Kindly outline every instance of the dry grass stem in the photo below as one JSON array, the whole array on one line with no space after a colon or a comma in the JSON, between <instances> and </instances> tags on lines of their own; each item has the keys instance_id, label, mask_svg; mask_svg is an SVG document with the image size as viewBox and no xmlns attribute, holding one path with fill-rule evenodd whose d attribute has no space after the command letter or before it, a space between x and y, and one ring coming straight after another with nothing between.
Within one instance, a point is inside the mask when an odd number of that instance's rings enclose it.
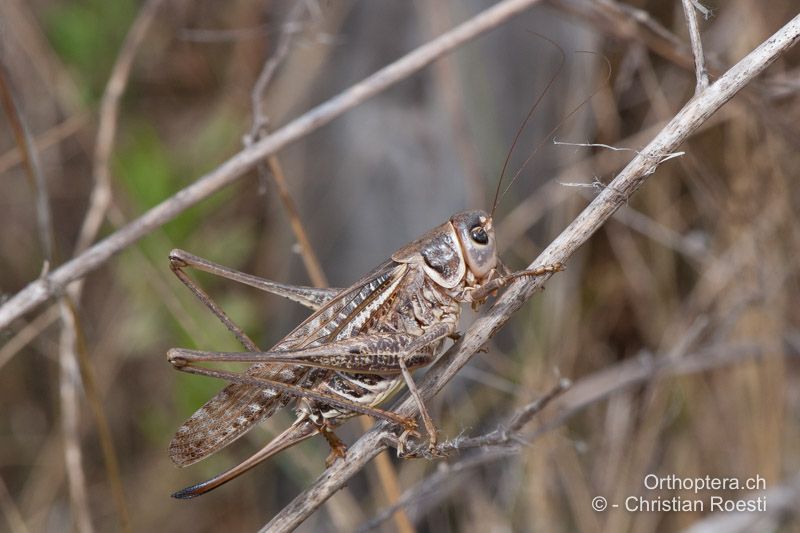
<instances>
[{"instance_id":1,"label":"dry grass stem","mask_svg":"<svg viewBox=\"0 0 800 533\"><path fill-rule=\"evenodd\" d=\"M126 532L131 532L130 519L127 507L120 469L118 457L100 391L97 385L94 371L83 334L78 313L70 296L64 296L62 300L62 321L65 327L69 327L75 329L70 334L62 337L61 357L75 357L77 362L82 386L96 425L104 463L109 483L111 496L115 507L121 531ZM70 318L64 322L63 312L69 313Z\"/></svg>"},{"instance_id":2,"label":"dry grass stem","mask_svg":"<svg viewBox=\"0 0 800 533\"><path fill-rule=\"evenodd\" d=\"M306 3L297 0L284 21L274 52L265 63L254 86L251 96L253 112L253 122L250 134L245 139L245 147L250 146L268 133L270 122L263 105L267 90L279 67L288 58L294 36L302 31L302 19L307 8ZM319 260L309 239L296 204L289 191L285 176L279 158L275 155L270 155L267 160L270 174L277 188L280 200L289 219L290 225L300 248L300 254L312 284L317 287L328 287L329 283ZM400 494L397 474L385 453L376 459L376 468L384 493L390 502L398 500ZM414 532L406 513L400 513L395 516L396 526L401 533ZM360 417L360 422L364 431L369 430L373 423L366 417ZM265 172L264 165L259 165L258 169L263 179Z\"/></svg>"}]
</instances>

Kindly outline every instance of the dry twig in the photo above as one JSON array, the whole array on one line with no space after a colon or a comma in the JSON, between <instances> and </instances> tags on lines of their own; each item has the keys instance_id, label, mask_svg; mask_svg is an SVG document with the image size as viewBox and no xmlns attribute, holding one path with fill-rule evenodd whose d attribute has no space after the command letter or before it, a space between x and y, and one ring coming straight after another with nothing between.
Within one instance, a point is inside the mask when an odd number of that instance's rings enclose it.
<instances>
[{"instance_id":1,"label":"dry twig","mask_svg":"<svg viewBox=\"0 0 800 533\"><path fill-rule=\"evenodd\" d=\"M695 64L696 76L696 85L695 94L698 94L708 86L708 72L705 66L705 61L697 17L695 10L697 9L695 0L682 0L684 12L687 22Z\"/></svg>"},{"instance_id":2,"label":"dry twig","mask_svg":"<svg viewBox=\"0 0 800 533\"><path fill-rule=\"evenodd\" d=\"M473 437L461 437L443 444L446 450L479 450L444 466L405 491L396 504L388 507L359 528L359 532L369 531L377 528L399 509L423 501L430 504L429 497L441 502L451 492L447 487L457 488L460 484L452 482L455 477L480 466L517 455L541 437L564 424L589 406L610 396L627 391L634 387L669 376L677 376L702 372L739 363L748 358L753 358L761 355L755 347L750 345L721 345L714 348L705 349L684 357L646 356L627 360L583 378L566 388L566 384L560 383L540 399L518 410L506 425L485 434ZM539 428L525 435L519 433L528 422L548 405L552 405L551 411L557 411L557 415Z\"/></svg>"},{"instance_id":3,"label":"dry twig","mask_svg":"<svg viewBox=\"0 0 800 533\"><path fill-rule=\"evenodd\" d=\"M148 0L139 12L130 29L120 50L105 88L101 102L93 165L94 184L90 197L89 204L75 248L76 255L86 249L94 240L105 218L111 199L110 161L116 135L120 101L126 87L136 53L156 15L157 11L164 0Z\"/></svg>"},{"instance_id":4,"label":"dry twig","mask_svg":"<svg viewBox=\"0 0 800 533\"><path fill-rule=\"evenodd\" d=\"M62 296L61 301L62 330L59 354L60 370L60 400L64 455L74 524L80 532L92 532L93 528L88 502L85 474L83 470L80 444L79 405L80 376L78 371L73 342L77 335L77 322L75 314L70 312L69 296ZM56 254L52 217L46 179L42 171L38 156L24 117L19 107L19 100L14 91L12 81L4 65L0 64L0 99L10 120L25 169L35 198L39 237L44 263L43 274L47 272Z\"/></svg>"},{"instance_id":5,"label":"dry twig","mask_svg":"<svg viewBox=\"0 0 800 533\"><path fill-rule=\"evenodd\" d=\"M60 391L61 421L64 440L63 444L71 508L76 529L82 533L89 533L94 531L89 510L85 474L82 467L82 453L80 445L80 404L78 394L82 383L75 350L78 326L67 299L61 298L61 314L62 326L59 346L60 378Z\"/></svg>"},{"instance_id":6,"label":"dry twig","mask_svg":"<svg viewBox=\"0 0 800 533\"><path fill-rule=\"evenodd\" d=\"M4 63L0 62L0 102L9 120L30 185L36 200L36 214L40 244L44 261L43 273L47 272L53 262L54 233L46 182L32 138L20 109L20 101L7 68Z\"/></svg>"},{"instance_id":7,"label":"dry twig","mask_svg":"<svg viewBox=\"0 0 800 533\"><path fill-rule=\"evenodd\" d=\"M100 104L100 115L93 164L94 183L90 197L89 203L75 248L75 254L82 252L94 241L106 216L111 200L111 184L110 161L116 135L120 101L125 90L136 53L164 0L149 0L139 12L126 37L113 67ZM130 531L130 520L121 479L118 459L104 408L95 382L93 369L84 340L75 303L80 301L83 284L78 283L71 286L62 298L61 311L63 326L60 344L61 359L67 361L62 368L62 377L67 381L62 384L62 398L69 400L72 396L64 392L64 387L75 383L68 372L76 365L82 383L96 424L111 493L122 531ZM65 429L77 424L77 412L74 421L68 426L65 421ZM72 447L80 446L76 438L74 443L68 444Z\"/></svg>"},{"instance_id":8,"label":"dry twig","mask_svg":"<svg viewBox=\"0 0 800 533\"><path fill-rule=\"evenodd\" d=\"M34 138L34 144L35 150L39 153L59 143L80 131L88 122L88 114L77 114L71 116L62 122L56 125ZM23 152L15 148L0 155L0 175L14 166L23 162Z\"/></svg>"}]
</instances>

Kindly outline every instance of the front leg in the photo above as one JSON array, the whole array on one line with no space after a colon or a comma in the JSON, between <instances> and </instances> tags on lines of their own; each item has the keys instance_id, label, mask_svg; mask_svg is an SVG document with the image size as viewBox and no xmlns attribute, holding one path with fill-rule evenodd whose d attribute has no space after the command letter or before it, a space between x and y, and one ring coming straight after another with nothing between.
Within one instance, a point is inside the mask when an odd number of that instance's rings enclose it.
<instances>
[{"instance_id":1,"label":"front leg","mask_svg":"<svg viewBox=\"0 0 800 533\"><path fill-rule=\"evenodd\" d=\"M512 281L519 278L528 277L536 277L551 274L565 270L563 263L559 262L528 270L524 270L503 275L490 281L468 293L468 301L477 304L482 303L490 295L495 291L506 286Z\"/></svg>"}]
</instances>

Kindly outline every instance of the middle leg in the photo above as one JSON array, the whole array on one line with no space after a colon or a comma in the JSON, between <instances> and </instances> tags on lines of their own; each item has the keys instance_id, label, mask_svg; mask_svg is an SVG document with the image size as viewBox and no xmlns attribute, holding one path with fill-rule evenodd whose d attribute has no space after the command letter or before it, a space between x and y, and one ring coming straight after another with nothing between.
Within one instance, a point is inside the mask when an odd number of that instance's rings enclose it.
<instances>
[{"instance_id":1,"label":"middle leg","mask_svg":"<svg viewBox=\"0 0 800 533\"><path fill-rule=\"evenodd\" d=\"M388 374L400 372L417 406L429 437L429 447L434 450L436 443L436 429L410 371L410 363L419 366L429 363L433 357L431 345L453 333L449 324L442 323L418 337L402 334L380 334L362 335L325 344L318 347L287 351L228 353L175 349L170 350L168 356L173 365L179 368L198 362L220 362L275 363L294 364L325 368L338 371L371 374ZM206 375L219 372L192 366L193 372L205 371Z\"/></svg>"}]
</instances>

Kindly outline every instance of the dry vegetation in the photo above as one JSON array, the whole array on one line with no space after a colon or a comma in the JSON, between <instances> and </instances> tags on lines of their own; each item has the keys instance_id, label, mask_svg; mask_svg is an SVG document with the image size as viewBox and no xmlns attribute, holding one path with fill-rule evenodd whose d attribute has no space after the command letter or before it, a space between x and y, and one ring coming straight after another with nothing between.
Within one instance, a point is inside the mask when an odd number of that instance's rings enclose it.
<instances>
[{"instance_id":1,"label":"dry vegetation","mask_svg":"<svg viewBox=\"0 0 800 533\"><path fill-rule=\"evenodd\" d=\"M242 459L291 421L282 413L214 457L182 471L171 465L166 448L176 427L222 384L173 371L163 355L172 346L235 351L236 342L171 274L166 254L176 246L244 271L289 283L347 285L413 237L465 207L487 207L515 129L551 77L559 72L513 155L512 173L535 154L497 209L501 255L515 269L529 263L635 154L603 147L551 143L597 143L640 150L703 85L696 73L684 7L692 2L553 0L534 7L283 149L260 169L185 210L85 276L83 284L15 319L0 335L0 530L16 531L182 531L253 530L263 526L323 472L327 446L321 438L293 448L215 492L189 502L170 499L170 492L208 477ZM361 528L444 531L673 531L687 528L800 531L800 367L798 259L800 255L800 51L792 49L709 120L680 149L685 153L662 164L638 192L505 327L431 403L432 413L457 453L442 461L396 460L390 451L362 470L299 528L304 531L351 531ZM0 3L0 82L15 98L0 117L0 292L9 298L41 275L155 206L260 137L486 7L486 2L271 2L267 0L201 1L5 0ZM798 13L793 0L708 2L710 18L696 13L711 82ZM646 490L645 475L764 477L768 492L704 491L699 499L767 496L768 512L748 515L591 510L596 495L622 505L627 496L697 499L693 492ZM295 305L211 277L197 277L260 345L274 343L305 315ZM512 436L492 433L523 407L553 390L562 377L573 381ZM300 248L283 193L292 197L310 245ZM353 443L366 427L354 420L340 434ZM391 514L401 492L405 511ZM284 186L272 176L282 166Z\"/></svg>"}]
</instances>

